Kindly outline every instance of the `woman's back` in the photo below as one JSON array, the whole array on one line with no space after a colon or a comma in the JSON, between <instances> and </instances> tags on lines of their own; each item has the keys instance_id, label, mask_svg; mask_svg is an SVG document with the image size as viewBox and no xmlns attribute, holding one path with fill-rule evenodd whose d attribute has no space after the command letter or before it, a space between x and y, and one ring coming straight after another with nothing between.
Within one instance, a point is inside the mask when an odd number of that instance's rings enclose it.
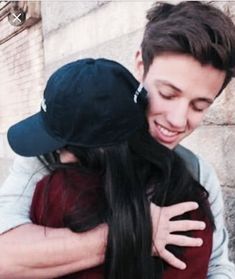
<instances>
[{"instance_id":1,"label":"woman's back","mask_svg":"<svg viewBox=\"0 0 235 279\"><path fill-rule=\"evenodd\" d=\"M48 176L38 183L34 196L31 209L31 216L34 223L57 228L66 226L66 218L75 210L77 202L85 210L92 211L103 210L100 198L102 195L101 177L94 175L93 176L79 173L79 171L75 169L68 169L64 170L58 170L54 172L52 176ZM204 243L201 247L193 248L184 248L181 258L187 264L187 268L183 270L176 269L170 266L165 265L163 276L158 278L169 279L202 279L206 278L207 270L212 247L212 228L210 223L200 208L190 213L190 219L195 220L202 220L206 222L207 226L205 230L192 232L192 236L202 238ZM61 278L80 279L104 279L104 266L99 266L90 269L65 276ZM68 176L71 186L74 182L77 187L68 187ZM50 185L49 189L47 188L49 180L50 177Z\"/></svg>"}]
</instances>

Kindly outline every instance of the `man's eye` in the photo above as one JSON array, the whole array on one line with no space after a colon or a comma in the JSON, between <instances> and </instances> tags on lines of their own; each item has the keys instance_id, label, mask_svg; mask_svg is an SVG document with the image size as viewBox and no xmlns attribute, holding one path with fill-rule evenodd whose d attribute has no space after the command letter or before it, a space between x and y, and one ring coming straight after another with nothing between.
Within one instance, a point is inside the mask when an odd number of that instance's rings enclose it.
<instances>
[{"instance_id":1,"label":"man's eye","mask_svg":"<svg viewBox=\"0 0 235 279\"><path fill-rule=\"evenodd\" d=\"M194 107L194 110L197 112L202 112L206 109L202 109Z\"/></svg>"},{"instance_id":2,"label":"man's eye","mask_svg":"<svg viewBox=\"0 0 235 279\"><path fill-rule=\"evenodd\" d=\"M199 112L203 112L209 107L202 107L194 105L192 107L194 111Z\"/></svg>"},{"instance_id":3,"label":"man's eye","mask_svg":"<svg viewBox=\"0 0 235 279\"><path fill-rule=\"evenodd\" d=\"M159 90L159 95L164 99L170 100L174 98L174 95L165 93L163 93L160 91Z\"/></svg>"}]
</instances>

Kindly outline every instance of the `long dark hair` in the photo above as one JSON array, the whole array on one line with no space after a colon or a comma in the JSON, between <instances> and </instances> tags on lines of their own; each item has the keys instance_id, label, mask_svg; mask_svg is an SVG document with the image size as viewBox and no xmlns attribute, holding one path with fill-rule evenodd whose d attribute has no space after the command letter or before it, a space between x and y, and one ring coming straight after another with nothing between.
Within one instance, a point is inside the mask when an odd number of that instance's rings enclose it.
<instances>
[{"instance_id":1,"label":"long dark hair","mask_svg":"<svg viewBox=\"0 0 235 279\"><path fill-rule=\"evenodd\" d=\"M137 132L126 142L113 146L102 148L83 148L71 146L65 147L79 159L79 163L67 164L58 164L56 160L49 166L57 170L62 168L65 173L72 168L77 169L80 174L87 177L96 176L100 177L100 184L82 188L79 184L79 195L81 202L77 201L75 208L64 216L64 226L76 232L82 232L87 231L102 223L107 223L109 228L108 241L105 260L105 278L114 279L127 279L134 278L147 279L160 278L159 271L161 265L152 254L152 225L150 213L150 202L163 206L170 205L185 201L197 201L205 215L213 226L213 217L207 202L208 193L190 174L185 167L183 162L174 152L159 144L144 130ZM85 196L96 196L96 200L89 206L84 207L82 200ZM65 179L65 192L67 187L78 187L75 180L74 182L69 175ZM186 216L179 216L180 220Z\"/></svg>"}]
</instances>

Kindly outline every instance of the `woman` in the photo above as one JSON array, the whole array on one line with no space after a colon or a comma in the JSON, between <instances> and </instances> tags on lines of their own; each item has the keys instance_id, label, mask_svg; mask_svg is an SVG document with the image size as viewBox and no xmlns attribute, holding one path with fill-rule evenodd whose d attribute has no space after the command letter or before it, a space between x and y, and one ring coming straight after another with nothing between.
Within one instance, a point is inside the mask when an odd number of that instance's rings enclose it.
<instances>
[{"instance_id":1,"label":"woman","mask_svg":"<svg viewBox=\"0 0 235 279\"><path fill-rule=\"evenodd\" d=\"M213 220L212 215L207 203L207 191L193 179L175 153L155 142L148 133L148 128L145 120L146 92L123 66L115 62L102 59L84 59L66 65L54 73L47 83L41 112L15 125L9 130L8 139L13 149L21 155L34 156L58 150L59 155L54 152L52 159L46 161L51 174L38 183L31 208L31 216L35 223L57 227L67 227L76 232L84 232L104 223L108 224L109 231L104 266L66 276L66 278L110 278L114 279L137 278L181 278L205 278L211 251ZM201 208L191 213L179 216L181 220L185 218L204 220L208 226L204 232L196 231L194 235L202 237L207 244L199 248L181 250L175 246L168 249L186 260L189 267L184 271L177 271L165 265L157 258L152 256L152 238L157 229L153 225L152 220L153 206L163 206L191 200L196 201ZM71 156L70 163L63 164L64 154ZM24 144L19 140L25 133ZM195 262L195 257L200 260Z\"/></svg>"}]
</instances>

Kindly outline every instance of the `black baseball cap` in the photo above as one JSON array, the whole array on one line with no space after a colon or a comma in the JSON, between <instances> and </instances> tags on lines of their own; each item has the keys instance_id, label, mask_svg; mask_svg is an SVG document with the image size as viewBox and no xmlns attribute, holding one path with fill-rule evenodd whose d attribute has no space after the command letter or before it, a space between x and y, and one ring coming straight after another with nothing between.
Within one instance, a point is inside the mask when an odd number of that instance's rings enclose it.
<instances>
[{"instance_id":1,"label":"black baseball cap","mask_svg":"<svg viewBox=\"0 0 235 279\"><path fill-rule=\"evenodd\" d=\"M37 113L17 123L8 129L8 140L11 147L17 154L24 156L36 156L48 153L56 150L68 145L88 147L101 147L113 145L127 140L132 133L142 127L145 122L145 111L144 107L146 92L129 71L123 66L117 62L105 59L93 59L89 58L79 60L65 65L57 70L49 79L45 88L43 100L41 104L41 110Z\"/></svg>"}]
</instances>

